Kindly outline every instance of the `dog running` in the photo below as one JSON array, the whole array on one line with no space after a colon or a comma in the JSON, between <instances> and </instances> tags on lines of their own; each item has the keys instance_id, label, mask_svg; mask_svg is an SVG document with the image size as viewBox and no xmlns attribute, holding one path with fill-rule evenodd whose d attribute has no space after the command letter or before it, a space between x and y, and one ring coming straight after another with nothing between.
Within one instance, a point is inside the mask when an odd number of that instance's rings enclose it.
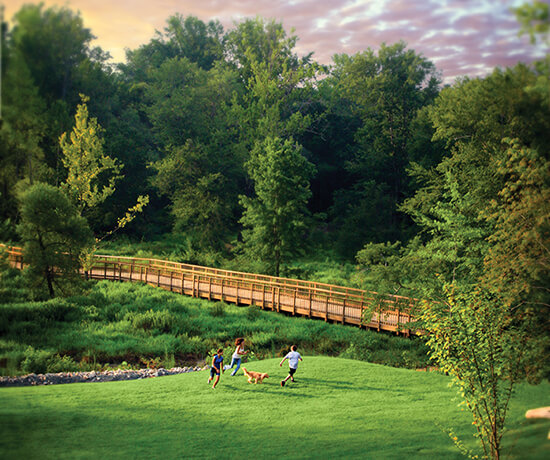
<instances>
[{"instance_id":1,"label":"dog running","mask_svg":"<svg viewBox=\"0 0 550 460\"><path fill-rule=\"evenodd\" d=\"M266 373L262 373L258 372L250 371L243 367L243 371L248 380L248 382L252 384L253 379L255 384L259 383L263 383L264 378L269 378L269 375Z\"/></svg>"}]
</instances>

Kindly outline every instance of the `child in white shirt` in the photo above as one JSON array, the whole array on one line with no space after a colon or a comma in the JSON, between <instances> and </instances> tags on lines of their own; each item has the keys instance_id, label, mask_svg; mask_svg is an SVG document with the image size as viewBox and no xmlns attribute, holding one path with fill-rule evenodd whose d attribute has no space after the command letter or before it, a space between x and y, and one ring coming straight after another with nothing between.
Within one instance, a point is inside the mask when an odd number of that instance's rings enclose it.
<instances>
[{"instance_id":1,"label":"child in white shirt","mask_svg":"<svg viewBox=\"0 0 550 460\"><path fill-rule=\"evenodd\" d=\"M281 386L284 386L287 380L289 379L293 382L295 381L293 376L296 371L298 366L298 362L303 360L301 356L297 351L297 345L291 345L291 351L284 357L280 363L280 366L282 366L283 362L288 359L289 361L289 375L285 379L281 381Z\"/></svg>"}]
</instances>

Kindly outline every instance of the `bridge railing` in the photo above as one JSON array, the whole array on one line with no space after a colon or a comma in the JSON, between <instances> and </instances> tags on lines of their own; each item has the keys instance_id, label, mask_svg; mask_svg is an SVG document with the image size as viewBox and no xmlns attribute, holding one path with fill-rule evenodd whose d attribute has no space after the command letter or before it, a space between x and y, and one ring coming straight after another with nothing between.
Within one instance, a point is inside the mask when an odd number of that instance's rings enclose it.
<instances>
[{"instance_id":1,"label":"bridge railing","mask_svg":"<svg viewBox=\"0 0 550 460\"><path fill-rule=\"evenodd\" d=\"M417 300L401 296L387 295L382 296L375 292L323 283L213 268L150 258L142 258L102 255L95 255L92 267L87 274L91 279L105 279L146 283L167 290L190 296L223 301L244 305L255 305L265 309L337 322L405 334L415 333L410 323L414 323L411 311ZM24 265L22 248L9 246L8 251L10 263L20 269Z\"/></svg>"}]
</instances>

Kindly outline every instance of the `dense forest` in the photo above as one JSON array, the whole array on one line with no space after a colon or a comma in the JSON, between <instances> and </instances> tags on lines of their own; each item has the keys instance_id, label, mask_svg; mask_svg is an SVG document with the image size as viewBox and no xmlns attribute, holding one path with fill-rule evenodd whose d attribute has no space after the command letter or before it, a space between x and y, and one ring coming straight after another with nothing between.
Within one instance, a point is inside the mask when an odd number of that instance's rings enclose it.
<instances>
[{"instance_id":1,"label":"dense forest","mask_svg":"<svg viewBox=\"0 0 550 460\"><path fill-rule=\"evenodd\" d=\"M69 9L28 4L15 14L12 28L2 24L3 103L0 151L0 227L3 241L24 242L33 206L42 207L41 198L56 201L54 186L75 205L75 218L83 219L79 235L72 235L79 253L93 241L106 241L115 232L136 241L176 238L182 261L286 275L290 261L322 253L337 261L351 261L364 267L365 280L388 292L412 294L418 281L442 292L437 279L475 281L482 277L529 302L547 304L546 273L548 266L548 147L550 143L549 60L496 70L484 78L458 80L443 88L435 65L401 41L352 55L335 55L331 66L318 65L312 53L300 57L295 51L297 36L288 34L279 22L246 18L227 31L216 21L204 22L193 16L173 15L148 43L127 52L125 64L110 65L108 52L90 46L93 36L78 13ZM31 198L33 185L44 187Z\"/></svg>"},{"instance_id":2,"label":"dense forest","mask_svg":"<svg viewBox=\"0 0 550 460\"><path fill-rule=\"evenodd\" d=\"M243 252L254 253L264 263L254 269L278 274L285 263L307 250L308 245L331 245L335 256L351 259L366 243L407 242L420 231L413 218L399 207L420 188L407 172L413 164L430 169L449 153L444 142L431 143L434 128L424 108L432 106L441 88L436 67L400 42L353 56L336 55L331 69L317 64L311 55L299 56L294 52L297 36L288 36L281 24L257 18L244 20L227 32L214 20L207 24L194 17L171 16L164 30L138 49L127 51L127 61L115 67L107 64L108 54L99 48L91 48L92 32L84 27L81 17L68 9L26 5L15 16L12 30L4 30L4 115L1 159L2 227L4 236L19 239L14 227L20 220L16 191L39 181L59 186L71 175L64 160L60 136L72 130L78 105L86 100L90 120L96 119L101 150L119 166L111 170L117 177L116 192L84 213L95 234L108 231L141 194L151 199L135 223L124 230L130 237L149 240L172 232L183 237L200 253L212 253L231 258ZM106 184L105 170L96 178L100 188Z\"/></svg>"}]
</instances>

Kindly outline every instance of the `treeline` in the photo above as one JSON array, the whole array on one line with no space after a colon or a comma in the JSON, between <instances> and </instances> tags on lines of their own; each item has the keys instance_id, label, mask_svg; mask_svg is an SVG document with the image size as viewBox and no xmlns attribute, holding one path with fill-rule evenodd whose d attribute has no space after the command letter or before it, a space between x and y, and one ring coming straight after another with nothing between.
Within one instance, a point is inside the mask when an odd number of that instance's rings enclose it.
<instances>
[{"instance_id":1,"label":"treeline","mask_svg":"<svg viewBox=\"0 0 550 460\"><path fill-rule=\"evenodd\" d=\"M351 55L335 55L331 67L317 64L313 55L299 56L294 49L298 36L288 35L280 23L259 18L243 20L227 31L218 23L174 14L148 43L128 52L125 64L108 65L108 52L90 46L93 36L76 13L65 7L46 8L42 5L25 5L14 17L12 30L3 25L3 104L0 151L0 217L3 240L20 240L25 231L21 218L25 208L30 217L48 191L39 191L32 206L20 201L32 184L43 183L59 187L76 205L78 217L85 218L96 238L118 227L132 237L149 240L169 233L182 234L197 252L238 260L241 268L279 275L286 264L310 248L331 248L335 257L358 261L382 291L412 294L419 285L442 294L440 278L471 282L483 278L516 296L529 296L529 302L546 304L548 255L548 151L550 128L548 85L549 61L497 70L483 79L462 79L442 89L437 69L430 61L401 42ZM121 217L140 213L131 226ZM80 159L89 154L95 158L85 165Z\"/></svg>"},{"instance_id":2,"label":"treeline","mask_svg":"<svg viewBox=\"0 0 550 460\"><path fill-rule=\"evenodd\" d=\"M440 83L434 64L401 43L382 47L378 53L368 50L355 56L337 55L331 68L317 64L312 55L298 56L294 48L298 37L287 34L281 24L259 18L243 20L227 32L218 22L177 15L168 18L165 28L139 49L128 50L125 64L109 66L107 52L91 46L92 32L84 27L81 16L66 8L26 5L14 17L12 30L3 29L3 112L0 189L2 196L0 214L4 236L16 239L15 224L20 220L17 191L39 181L59 186L69 175L61 157L60 136L71 131L81 94L86 96L89 115L98 121L104 152L121 165L116 193L85 214L95 234L108 231L140 195L149 195L150 202L136 222L124 230L128 235L149 239L171 232L183 234L201 251L222 252L238 248L264 263L256 269L275 273L310 243L329 242L338 255L350 259L368 242L406 241L419 231L410 217L399 209L399 204L412 196L418 187L406 172L412 161L431 168L445 155L444 143L432 144L433 127L421 109L434 103Z\"/></svg>"}]
</instances>

